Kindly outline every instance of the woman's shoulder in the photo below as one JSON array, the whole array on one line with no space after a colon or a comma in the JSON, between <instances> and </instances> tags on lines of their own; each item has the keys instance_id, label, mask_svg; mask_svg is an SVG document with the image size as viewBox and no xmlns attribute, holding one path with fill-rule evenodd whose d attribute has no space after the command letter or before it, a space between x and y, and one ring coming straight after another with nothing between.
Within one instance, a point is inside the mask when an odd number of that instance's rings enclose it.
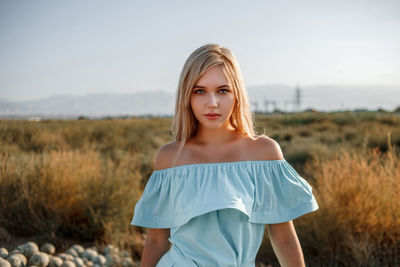
<instances>
[{"instance_id":1,"label":"woman's shoulder","mask_svg":"<svg viewBox=\"0 0 400 267\"><path fill-rule=\"evenodd\" d=\"M282 151L278 142L271 138L265 135L260 135L252 138L247 137L243 140L242 144L238 146L238 149L241 150L242 156L241 155L242 160L279 160L283 159L283 155ZM156 159L155 161L154 170L166 169L175 166L174 163L176 163L176 158L182 148L180 141L172 141L160 147L157 153Z\"/></svg>"},{"instance_id":2,"label":"woman's shoulder","mask_svg":"<svg viewBox=\"0 0 400 267\"><path fill-rule=\"evenodd\" d=\"M155 170L164 169L168 168L172 166L173 159L174 159L176 154L179 149L180 143L179 141L172 141L160 147L157 153L157 154L154 167Z\"/></svg>"},{"instance_id":3,"label":"woman's shoulder","mask_svg":"<svg viewBox=\"0 0 400 267\"><path fill-rule=\"evenodd\" d=\"M271 138L265 135L260 135L250 139L249 138L250 150L251 150L253 155L258 159L256 160L281 160L284 158L283 155L281 148L278 142Z\"/></svg>"}]
</instances>

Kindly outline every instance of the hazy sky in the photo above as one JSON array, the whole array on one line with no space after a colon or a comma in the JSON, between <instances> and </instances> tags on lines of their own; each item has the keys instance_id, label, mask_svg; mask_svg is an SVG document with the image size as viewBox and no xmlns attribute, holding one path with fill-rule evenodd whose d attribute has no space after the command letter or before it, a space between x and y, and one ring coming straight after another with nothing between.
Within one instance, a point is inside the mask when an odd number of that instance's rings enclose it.
<instances>
[{"instance_id":1,"label":"hazy sky","mask_svg":"<svg viewBox=\"0 0 400 267\"><path fill-rule=\"evenodd\" d=\"M229 47L238 58L247 86L275 83L310 85L319 84L352 85L400 85L400 0L357 1L347 0L323 1L221 1L118 1L82 0L76 1L0 0L0 98L11 100L35 99L56 94L70 94L79 95L108 92L125 93L149 90L175 91L179 74L185 60L194 49L206 43L216 42Z\"/></svg>"}]
</instances>

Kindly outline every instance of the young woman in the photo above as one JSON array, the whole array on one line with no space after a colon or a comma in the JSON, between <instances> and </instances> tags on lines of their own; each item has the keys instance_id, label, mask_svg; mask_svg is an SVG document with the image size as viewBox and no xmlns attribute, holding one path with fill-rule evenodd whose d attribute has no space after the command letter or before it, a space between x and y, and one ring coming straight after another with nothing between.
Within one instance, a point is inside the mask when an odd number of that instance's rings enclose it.
<instances>
[{"instance_id":1,"label":"young woman","mask_svg":"<svg viewBox=\"0 0 400 267\"><path fill-rule=\"evenodd\" d=\"M194 51L186 61L180 76L172 129L176 140L161 147L156 157L155 168L136 206L131 224L150 228L142 255L141 267L156 266L255 266L255 258L262 241L266 224L272 246L281 266L304 266L303 253L292 220L300 216L318 209L318 205L312 193L312 188L291 166L283 157L279 144L265 135L256 136L254 132L253 120L238 63L230 50L217 44L207 44Z\"/></svg>"}]
</instances>

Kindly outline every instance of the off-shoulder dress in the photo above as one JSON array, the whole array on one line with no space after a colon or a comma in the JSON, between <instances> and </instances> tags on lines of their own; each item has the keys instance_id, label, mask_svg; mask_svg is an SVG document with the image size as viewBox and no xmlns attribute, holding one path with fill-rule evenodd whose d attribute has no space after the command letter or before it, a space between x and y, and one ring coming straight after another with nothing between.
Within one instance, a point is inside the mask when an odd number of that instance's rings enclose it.
<instances>
[{"instance_id":1,"label":"off-shoulder dress","mask_svg":"<svg viewBox=\"0 0 400 267\"><path fill-rule=\"evenodd\" d=\"M157 267L226 266L255 267L255 259L263 238L265 224L273 224L289 221L319 208L309 183L297 173L294 169L284 158L280 160L241 161L213 163L202 163L182 165L153 171L146 185L141 197L136 204L131 225L152 228L170 228L170 236L168 240L172 243L171 249L158 261Z\"/></svg>"}]
</instances>

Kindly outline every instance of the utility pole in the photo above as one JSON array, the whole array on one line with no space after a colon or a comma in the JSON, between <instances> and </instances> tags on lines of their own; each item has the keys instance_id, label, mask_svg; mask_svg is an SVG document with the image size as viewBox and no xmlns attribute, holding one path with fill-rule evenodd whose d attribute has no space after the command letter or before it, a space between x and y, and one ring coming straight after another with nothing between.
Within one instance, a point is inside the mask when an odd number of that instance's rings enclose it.
<instances>
[{"instance_id":1,"label":"utility pole","mask_svg":"<svg viewBox=\"0 0 400 267\"><path fill-rule=\"evenodd\" d=\"M251 104L254 108L254 111L255 113L258 112L258 102L256 101L252 101Z\"/></svg>"},{"instance_id":2,"label":"utility pole","mask_svg":"<svg viewBox=\"0 0 400 267\"><path fill-rule=\"evenodd\" d=\"M295 99L294 103L295 105L295 109L298 113L300 110L301 104L301 100L302 94L299 84L297 83L295 91Z\"/></svg>"},{"instance_id":3,"label":"utility pole","mask_svg":"<svg viewBox=\"0 0 400 267\"><path fill-rule=\"evenodd\" d=\"M266 113L270 112L269 110L269 106L271 105L273 106L272 111L273 113L276 109L276 101L272 100L267 100L265 97L264 99L264 103L265 111Z\"/></svg>"}]
</instances>

